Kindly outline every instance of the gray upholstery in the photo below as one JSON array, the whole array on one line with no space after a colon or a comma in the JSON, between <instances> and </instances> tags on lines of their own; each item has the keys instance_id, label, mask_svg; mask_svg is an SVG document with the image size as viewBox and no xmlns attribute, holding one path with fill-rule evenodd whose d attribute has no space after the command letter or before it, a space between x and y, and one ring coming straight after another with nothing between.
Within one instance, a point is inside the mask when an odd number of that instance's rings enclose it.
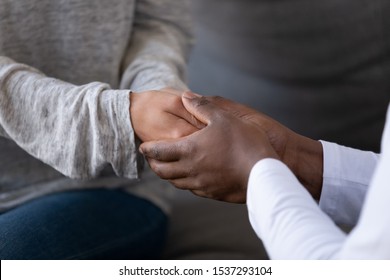
<instances>
[{"instance_id":1,"label":"gray upholstery","mask_svg":"<svg viewBox=\"0 0 390 280\"><path fill-rule=\"evenodd\" d=\"M208 95L220 95L233 99L267 113L293 129L310 137L332 141L363 149L378 150L387 107L390 99L390 61L389 57L390 35L390 2L377 0L279 0L192 0L197 40L190 62L190 86L193 91ZM267 256L251 230L244 205L230 205L199 198L178 190L166 253L166 258L253 258L260 259Z\"/></svg>"},{"instance_id":2,"label":"gray upholstery","mask_svg":"<svg viewBox=\"0 0 390 280\"><path fill-rule=\"evenodd\" d=\"M311 137L340 142L352 146L370 149L377 149L384 123L384 119L390 96L390 62L389 57L390 35L390 2L377 0L283 0L279 1L263 0L193 0L194 13L197 24L198 41L193 53L190 70L190 85L193 90L206 94L226 96L266 112L292 128Z\"/></svg>"}]
</instances>

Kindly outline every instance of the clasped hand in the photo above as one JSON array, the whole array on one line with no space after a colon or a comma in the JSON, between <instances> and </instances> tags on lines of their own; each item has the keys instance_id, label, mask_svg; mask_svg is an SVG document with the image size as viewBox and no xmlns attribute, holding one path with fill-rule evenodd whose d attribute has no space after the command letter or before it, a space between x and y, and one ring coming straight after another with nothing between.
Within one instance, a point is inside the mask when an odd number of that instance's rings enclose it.
<instances>
[{"instance_id":1,"label":"clasped hand","mask_svg":"<svg viewBox=\"0 0 390 280\"><path fill-rule=\"evenodd\" d=\"M183 93L170 89L165 89L161 91L146 92L137 97L133 96L131 108L131 115L136 134L144 142L140 147L140 152L144 154L154 172L162 178L168 180L178 188L189 190L200 196L229 202L242 203L246 202L246 194L248 179L253 166L260 160L266 158L276 158L284 162L293 172L313 197L318 200L322 190L323 156L321 143L298 134L289 129L273 119L257 111L245 106L220 97L205 97L189 92Z\"/></svg>"},{"instance_id":2,"label":"clasped hand","mask_svg":"<svg viewBox=\"0 0 390 280\"><path fill-rule=\"evenodd\" d=\"M136 135L142 142L164 139L170 139L179 138L193 133L199 129L204 127L204 125L188 112L183 105L181 97L182 92L169 88L163 88L165 89L148 91L140 93L130 93L130 115L132 124Z\"/></svg>"},{"instance_id":3,"label":"clasped hand","mask_svg":"<svg viewBox=\"0 0 390 280\"><path fill-rule=\"evenodd\" d=\"M145 156L154 172L162 178L168 180L178 188L190 190L195 194L200 196L229 202L244 203L246 199L246 191L249 174L254 164L262 158L276 158L283 157L287 140L290 131L273 120L262 114L247 107L219 97L204 97L187 92L182 95L182 103L187 111L199 121L205 125L205 127L186 136L180 138L146 142L141 145L140 150Z\"/></svg>"}]
</instances>

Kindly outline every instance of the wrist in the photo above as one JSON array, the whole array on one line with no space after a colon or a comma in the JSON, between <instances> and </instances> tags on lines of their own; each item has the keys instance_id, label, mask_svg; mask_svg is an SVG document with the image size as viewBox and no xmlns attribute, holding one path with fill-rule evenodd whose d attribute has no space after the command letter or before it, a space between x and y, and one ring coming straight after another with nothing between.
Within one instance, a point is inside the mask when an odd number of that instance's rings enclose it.
<instances>
[{"instance_id":1,"label":"wrist","mask_svg":"<svg viewBox=\"0 0 390 280\"><path fill-rule=\"evenodd\" d=\"M129 95L130 103L129 111L130 115L130 122L133 128L134 132L134 134L138 137L137 129L138 131L137 125L139 116L138 107L137 105L139 100L140 95L131 91L130 91Z\"/></svg>"},{"instance_id":2,"label":"wrist","mask_svg":"<svg viewBox=\"0 0 390 280\"><path fill-rule=\"evenodd\" d=\"M286 157L283 161L287 164L292 171L313 197L314 199L319 200L321 195L323 175L323 150L320 142L294 133L291 138L289 145L287 148Z\"/></svg>"},{"instance_id":3,"label":"wrist","mask_svg":"<svg viewBox=\"0 0 390 280\"><path fill-rule=\"evenodd\" d=\"M250 153L245 156L245 160L244 161L242 161L247 163L247 165L243 164L240 166L244 166L244 171L240 172L246 176L244 176L245 180L243 180L245 188L247 186L250 174L251 173L254 166L260 161L267 159L272 159L281 160L279 156L274 149L270 144L268 146L265 142L258 150L254 151L250 151Z\"/></svg>"}]
</instances>

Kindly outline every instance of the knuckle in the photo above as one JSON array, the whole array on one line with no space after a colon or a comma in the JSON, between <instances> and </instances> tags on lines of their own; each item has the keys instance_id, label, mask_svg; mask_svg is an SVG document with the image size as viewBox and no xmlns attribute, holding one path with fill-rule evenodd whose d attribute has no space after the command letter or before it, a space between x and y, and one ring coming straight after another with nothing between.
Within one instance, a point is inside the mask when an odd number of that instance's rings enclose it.
<instances>
[{"instance_id":1,"label":"knuckle","mask_svg":"<svg viewBox=\"0 0 390 280\"><path fill-rule=\"evenodd\" d=\"M197 174L196 170L194 166L192 166L188 168L186 174L187 172L186 176L189 177L196 177L197 175Z\"/></svg>"},{"instance_id":2,"label":"knuckle","mask_svg":"<svg viewBox=\"0 0 390 280\"><path fill-rule=\"evenodd\" d=\"M222 101L224 99L220 96L212 96L210 97L211 101L216 102Z\"/></svg>"},{"instance_id":3,"label":"knuckle","mask_svg":"<svg viewBox=\"0 0 390 280\"><path fill-rule=\"evenodd\" d=\"M206 105L210 103L210 101L207 97L203 96L201 98L197 99L196 100L195 107L198 107Z\"/></svg>"},{"instance_id":4,"label":"knuckle","mask_svg":"<svg viewBox=\"0 0 390 280\"><path fill-rule=\"evenodd\" d=\"M199 190L199 191L204 189L204 184L200 178L199 178L195 180L194 179L193 186L195 190Z\"/></svg>"}]
</instances>

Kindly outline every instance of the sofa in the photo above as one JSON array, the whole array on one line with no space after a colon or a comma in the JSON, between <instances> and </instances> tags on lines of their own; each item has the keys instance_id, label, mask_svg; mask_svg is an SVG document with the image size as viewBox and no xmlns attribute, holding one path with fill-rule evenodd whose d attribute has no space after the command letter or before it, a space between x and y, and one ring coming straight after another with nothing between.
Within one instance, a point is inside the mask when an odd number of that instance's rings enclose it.
<instances>
[{"instance_id":1,"label":"sofa","mask_svg":"<svg viewBox=\"0 0 390 280\"><path fill-rule=\"evenodd\" d=\"M358 148L378 151L387 107L390 97L389 82L376 74L386 66L359 50L359 43L373 52L382 52L380 44L375 44L375 40L380 40L373 17L360 17L361 5L353 0L341 1L337 0L321 1L306 0L284 1L232 0L191 0L196 41L189 63L189 86L193 91L207 95L220 95L248 105L269 115L298 132L314 138L336 142ZM253 232L249 223L246 206L225 203L197 197L187 191L175 190L171 223L164 255L166 259L268 259L267 254L261 242ZM375 15L375 8L369 0L365 1L367 12Z\"/></svg>"}]
</instances>

